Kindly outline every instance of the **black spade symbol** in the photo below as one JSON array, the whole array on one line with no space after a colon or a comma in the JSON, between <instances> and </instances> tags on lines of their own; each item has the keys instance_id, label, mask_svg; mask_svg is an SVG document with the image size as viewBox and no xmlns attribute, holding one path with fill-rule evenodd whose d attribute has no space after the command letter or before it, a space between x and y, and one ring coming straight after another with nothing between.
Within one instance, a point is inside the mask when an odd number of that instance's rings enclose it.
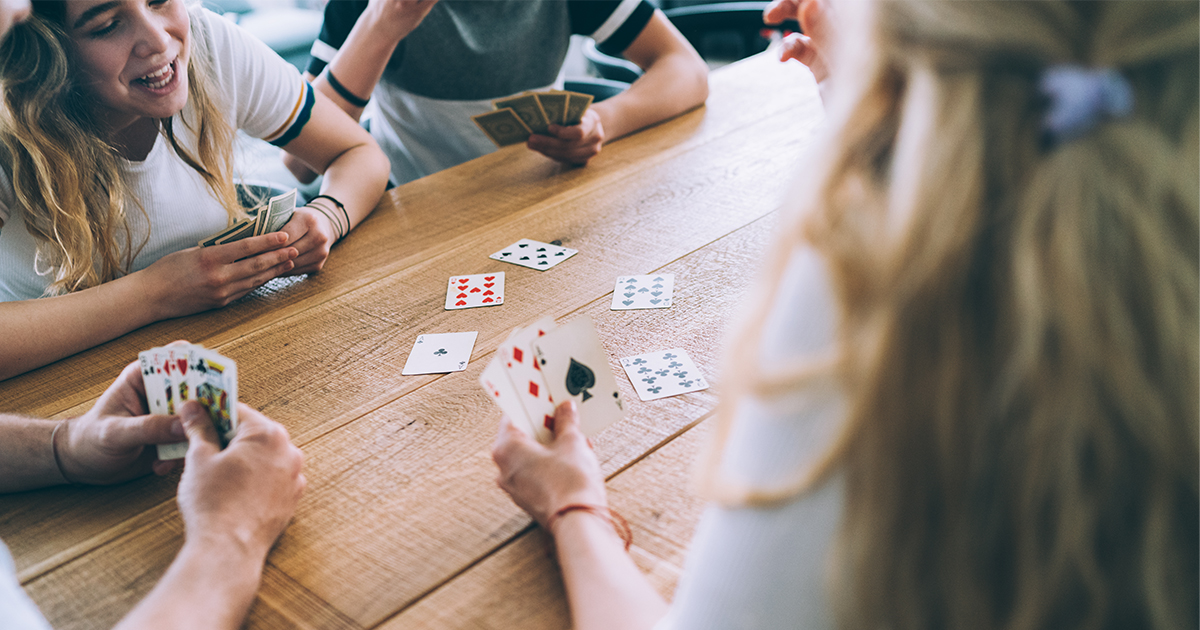
<instances>
[{"instance_id":1,"label":"black spade symbol","mask_svg":"<svg viewBox=\"0 0 1200 630\"><path fill-rule=\"evenodd\" d=\"M587 390L595 386L595 375L592 369L572 358L565 379L565 384L568 391L573 397L582 393L582 401L586 401L593 396Z\"/></svg>"}]
</instances>

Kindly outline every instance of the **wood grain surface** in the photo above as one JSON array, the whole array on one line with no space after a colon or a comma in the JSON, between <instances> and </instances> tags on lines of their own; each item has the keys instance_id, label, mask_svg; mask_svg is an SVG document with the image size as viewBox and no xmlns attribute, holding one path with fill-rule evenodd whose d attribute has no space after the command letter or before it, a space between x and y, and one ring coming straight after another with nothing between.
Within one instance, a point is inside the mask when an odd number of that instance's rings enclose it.
<instances>
[{"instance_id":1,"label":"wood grain surface","mask_svg":"<svg viewBox=\"0 0 1200 630\"><path fill-rule=\"evenodd\" d=\"M291 525L272 552L247 626L255 628L565 628L569 622L550 540L495 485L490 449L499 413L478 386L477 377L509 330L549 314L562 322L584 315L593 317L627 403L627 417L593 439L616 506L627 515L639 535L633 556L666 597L673 591L702 503L688 492L691 464L717 400L724 333L745 299L778 219L777 208L821 117L815 86L806 71L762 55L714 72L707 106L608 145L587 168L568 169L516 146L397 188L386 197L372 216L336 248L325 271L309 278L279 280L226 309L150 326L92 350L0 384L0 410L48 416L80 413L139 351L180 337L203 343L238 361L241 399L284 424L305 453L308 490ZM104 488L67 487L0 497L0 536L12 549L22 583L56 628L109 628L154 586L183 542L183 526L173 502L177 475ZM619 357L682 346L715 386L710 390L649 402L639 401L618 363ZM445 375L400 376L400 369L418 333L479 331L468 370ZM663 310L609 311L616 276L653 272L676 273L674 306ZM444 311L446 278L487 271L506 272L506 303L501 307ZM581 252L553 269L541 272L492 261L486 256L521 238L560 242Z\"/></svg>"}]
</instances>

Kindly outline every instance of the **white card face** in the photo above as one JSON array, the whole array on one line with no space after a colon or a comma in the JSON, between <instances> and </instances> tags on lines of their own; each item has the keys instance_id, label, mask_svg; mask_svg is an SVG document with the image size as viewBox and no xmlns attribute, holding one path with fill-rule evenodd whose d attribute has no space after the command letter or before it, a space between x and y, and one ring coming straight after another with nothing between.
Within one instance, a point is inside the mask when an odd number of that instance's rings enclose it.
<instances>
[{"instance_id":1,"label":"white card face","mask_svg":"<svg viewBox=\"0 0 1200 630\"><path fill-rule=\"evenodd\" d=\"M534 433L535 438L544 443L548 443L553 437L552 431L555 402L535 358L531 343L554 329L555 325L553 318L547 317L525 328L516 330L497 350L509 380L525 411L525 416Z\"/></svg>"},{"instance_id":2,"label":"white card face","mask_svg":"<svg viewBox=\"0 0 1200 630\"><path fill-rule=\"evenodd\" d=\"M426 334L418 336L402 370L403 375L447 373L465 370L468 364L478 332L459 332L455 333Z\"/></svg>"},{"instance_id":3,"label":"white card face","mask_svg":"<svg viewBox=\"0 0 1200 630\"><path fill-rule=\"evenodd\" d=\"M154 348L139 353L139 361L146 393L149 413L154 414L168 414L168 389L165 371L165 354L160 354L161 348Z\"/></svg>"},{"instance_id":4,"label":"white card face","mask_svg":"<svg viewBox=\"0 0 1200 630\"><path fill-rule=\"evenodd\" d=\"M517 393L508 377L500 355L496 354L480 376L480 383L483 388L515 426L532 438L537 438L529 421Z\"/></svg>"},{"instance_id":5,"label":"white card face","mask_svg":"<svg viewBox=\"0 0 1200 630\"><path fill-rule=\"evenodd\" d=\"M534 340L532 345L552 397L558 403L572 398L578 406L582 431L588 436L593 436L623 417L623 403L605 352L590 317L584 316L557 328Z\"/></svg>"},{"instance_id":6,"label":"white card face","mask_svg":"<svg viewBox=\"0 0 1200 630\"><path fill-rule=\"evenodd\" d=\"M445 310L452 310L499 305L503 303L504 295L504 272L495 273L454 276L449 279L445 306Z\"/></svg>"},{"instance_id":7,"label":"white card face","mask_svg":"<svg viewBox=\"0 0 1200 630\"><path fill-rule=\"evenodd\" d=\"M613 299L610 310L623 310L669 308L672 304L674 281L674 274L652 274L650 275L624 276L618 278L613 293Z\"/></svg>"},{"instance_id":8,"label":"white card face","mask_svg":"<svg viewBox=\"0 0 1200 630\"><path fill-rule=\"evenodd\" d=\"M491 255L491 259L502 261L534 269L543 270L550 268L578 253L577 250L528 239L521 240Z\"/></svg>"},{"instance_id":9,"label":"white card face","mask_svg":"<svg viewBox=\"0 0 1200 630\"><path fill-rule=\"evenodd\" d=\"M708 383L684 350L678 347L668 350L660 351L633 356L621 359L621 364L642 401L648 401L709 388Z\"/></svg>"},{"instance_id":10,"label":"white card face","mask_svg":"<svg viewBox=\"0 0 1200 630\"><path fill-rule=\"evenodd\" d=\"M199 346L190 346L187 355L190 368L189 377L193 391L192 397L197 400L206 408L222 441L226 444L233 438L238 426L237 409L237 369L235 361Z\"/></svg>"}]
</instances>

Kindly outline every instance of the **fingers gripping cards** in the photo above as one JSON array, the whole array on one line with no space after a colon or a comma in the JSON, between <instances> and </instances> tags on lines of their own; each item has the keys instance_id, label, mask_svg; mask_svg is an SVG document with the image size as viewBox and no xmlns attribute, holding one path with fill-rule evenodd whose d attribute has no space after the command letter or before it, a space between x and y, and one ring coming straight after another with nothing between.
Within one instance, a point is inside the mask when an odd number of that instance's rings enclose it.
<instances>
[{"instance_id":1,"label":"fingers gripping cards","mask_svg":"<svg viewBox=\"0 0 1200 630\"><path fill-rule=\"evenodd\" d=\"M151 414L177 415L186 401L197 400L204 406L223 444L232 439L237 430L237 367L231 359L197 345L179 344L147 350L138 355L147 398L148 410ZM186 455L187 442L157 445L159 460L180 459Z\"/></svg>"}]
</instances>

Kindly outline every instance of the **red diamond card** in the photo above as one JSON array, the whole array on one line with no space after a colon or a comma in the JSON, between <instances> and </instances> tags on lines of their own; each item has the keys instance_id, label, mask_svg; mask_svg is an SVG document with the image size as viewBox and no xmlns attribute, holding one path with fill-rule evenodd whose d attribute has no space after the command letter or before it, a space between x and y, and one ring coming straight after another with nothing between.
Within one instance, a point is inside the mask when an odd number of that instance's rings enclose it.
<instances>
[{"instance_id":1,"label":"red diamond card","mask_svg":"<svg viewBox=\"0 0 1200 630\"><path fill-rule=\"evenodd\" d=\"M503 303L504 295L504 273L499 271L494 273L452 276L449 280L445 305L445 310L453 310L498 305Z\"/></svg>"},{"instance_id":2,"label":"red diamond card","mask_svg":"<svg viewBox=\"0 0 1200 630\"><path fill-rule=\"evenodd\" d=\"M552 318L547 317L526 328L515 331L497 350L497 357L501 362L505 372L534 432L534 437L544 443L549 442L552 437L554 402L545 384L544 378L531 348L531 342L553 329L555 325Z\"/></svg>"}]
</instances>

